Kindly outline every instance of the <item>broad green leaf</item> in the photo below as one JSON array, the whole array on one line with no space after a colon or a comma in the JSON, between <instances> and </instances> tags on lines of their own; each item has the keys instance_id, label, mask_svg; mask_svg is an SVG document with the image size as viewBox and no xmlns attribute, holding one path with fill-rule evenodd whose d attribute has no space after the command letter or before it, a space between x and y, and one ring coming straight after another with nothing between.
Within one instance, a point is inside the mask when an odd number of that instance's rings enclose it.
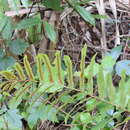
<instances>
[{"instance_id":1,"label":"broad green leaf","mask_svg":"<svg viewBox=\"0 0 130 130\"><path fill-rule=\"evenodd\" d=\"M104 130L104 126L105 127L107 123L109 123L111 118L109 117L110 118L107 117L106 119L102 119L97 125L91 128L91 130L99 130L103 129Z\"/></svg>"},{"instance_id":2,"label":"broad green leaf","mask_svg":"<svg viewBox=\"0 0 130 130\"><path fill-rule=\"evenodd\" d=\"M12 10L17 11L17 14L20 6L20 1L18 0L8 0L9 6L11 9Z\"/></svg>"},{"instance_id":3,"label":"broad green leaf","mask_svg":"<svg viewBox=\"0 0 130 130\"><path fill-rule=\"evenodd\" d=\"M93 76L97 75L97 74L99 71L99 64L97 63L96 62L93 66ZM90 65L88 65L86 69L85 67L85 70L84 74L86 78L89 77Z\"/></svg>"},{"instance_id":4,"label":"broad green leaf","mask_svg":"<svg viewBox=\"0 0 130 130\"><path fill-rule=\"evenodd\" d=\"M43 109L39 108L40 119L43 120L48 119L50 121L54 122L58 122L57 115L56 115L58 111L55 109L57 108L55 108L50 105L44 105L44 107L41 108ZM40 114L41 113L43 114ZM42 105L42 106L43 106L43 105Z\"/></svg>"},{"instance_id":5,"label":"broad green leaf","mask_svg":"<svg viewBox=\"0 0 130 130\"><path fill-rule=\"evenodd\" d=\"M9 0L0 0L0 12L4 12L8 10L9 10L8 1Z\"/></svg>"},{"instance_id":6,"label":"broad green leaf","mask_svg":"<svg viewBox=\"0 0 130 130\"><path fill-rule=\"evenodd\" d=\"M58 100L61 100L61 102L66 103L72 103L73 102L73 98L69 95L64 95Z\"/></svg>"},{"instance_id":7,"label":"broad green leaf","mask_svg":"<svg viewBox=\"0 0 130 130\"><path fill-rule=\"evenodd\" d=\"M43 3L45 7L46 5L46 8L49 8L60 11L62 9L61 6L61 0L44 0Z\"/></svg>"},{"instance_id":8,"label":"broad green leaf","mask_svg":"<svg viewBox=\"0 0 130 130\"><path fill-rule=\"evenodd\" d=\"M104 77L105 79L103 72L103 70L102 65L99 69L99 71L97 77L97 81L98 89L99 97L103 98L107 97L106 92L105 81Z\"/></svg>"},{"instance_id":9,"label":"broad green leaf","mask_svg":"<svg viewBox=\"0 0 130 130\"><path fill-rule=\"evenodd\" d=\"M9 43L9 48L11 52L17 55L20 55L25 52L26 48L29 46L28 43L23 41L24 40L18 39L16 40L14 40Z\"/></svg>"},{"instance_id":10,"label":"broad green leaf","mask_svg":"<svg viewBox=\"0 0 130 130\"><path fill-rule=\"evenodd\" d=\"M3 39L11 39L13 30L14 29L12 23L11 19L3 14L3 13L0 12L0 24L1 22L0 27L0 32L2 35Z\"/></svg>"},{"instance_id":11,"label":"broad green leaf","mask_svg":"<svg viewBox=\"0 0 130 130\"><path fill-rule=\"evenodd\" d=\"M0 58L4 57L6 54L4 49L0 48Z\"/></svg>"},{"instance_id":12,"label":"broad green leaf","mask_svg":"<svg viewBox=\"0 0 130 130\"><path fill-rule=\"evenodd\" d=\"M115 66L116 61L110 56L106 56L102 59L101 64L102 65L104 70L108 72L112 72L113 68L114 64Z\"/></svg>"},{"instance_id":13,"label":"broad green leaf","mask_svg":"<svg viewBox=\"0 0 130 130\"><path fill-rule=\"evenodd\" d=\"M38 24L34 26L29 26L31 27L27 28L28 35L28 39L29 43L33 44L34 43L38 42L40 39L41 41L41 39L43 36L42 32L41 34L42 30L42 23L38 23ZM37 15L32 18L35 18L40 20L40 15Z\"/></svg>"},{"instance_id":14,"label":"broad green leaf","mask_svg":"<svg viewBox=\"0 0 130 130\"><path fill-rule=\"evenodd\" d=\"M3 130L1 129L6 129L5 124L5 122L3 116L0 116L0 129Z\"/></svg>"},{"instance_id":15,"label":"broad green leaf","mask_svg":"<svg viewBox=\"0 0 130 130\"><path fill-rule=\"evenodd\" d=\"M102 115L107 114L108 111L114 109L114 107L110 104L108 104L104 102L99 101L99 102L96 107L100 113Z\"/></svg>"},{"instance_id":16,"label":"broad green leaf","mask_svg":"<svg viewBox=\"0 0 130 130\"><path fill-rule=\"evenodd\" d=\"M9 56L4 57L0 58L0 70L6 70L8 68L13 66L16 62L16 61L13 57Z\"/></svg>"},{"instance_id":17,"label":"broad green leaf","mask_svg":"<svg viewBox=\"0 0 130 130\"><path fill-rule=\"evenodd\" d=\"M115 88L113 85L111 72L110 74L109 72L106 76L107 87L109 100L112 102L115 102L115 98L116 96L115 93L116 95L115 91L116 93Z\"/></svg>"},{"instance_id":18,"label":"broad green leaf","mask_svg":"<svg viewBox=\"0 0 130 130\"><path fill-rule=\"evenodd\" d=\"M71 130L82 130L77 126L75 126L70 129Z\"/></svg>"},{"instance_id":19,"label":"broad green leaf","mask_svg":"<svg viewBox=\"0 0 130 130\"><path fill-rule=\"evenodd\" d=\"M2 34L3 38L8 40L9 39L10 40L12 36L13 28L13 27L12 23L10 19L9 18L5 26L4 27L3 32L2 30Z\"/></svg>"},{"instance_id":20,"label":"broad green leaf","mask_svg":"<svg viewBox=\"0 0 130 130\"><path fill-rule=\"evenodd\" d=\"M7 111L5 115L5 118L8 124L10 124L12 127L17 128L22 128L22 120L21 122L22 116L18 114L18 110L16 109L11 109Z\"/></svg>"},{"instance_id":21,"label":"broad green leaf","mask_svg":"<svg viewBox=\"0 0 130 130\"><path fill-rule=\"evenodd\" d=\"M82 100L86 97L87 93L88 92L84 92L76 94L76 96L75 100L78 101Z\"/></svg>"},{"instance_id":22,"label":"broad green leaf","mask_svg":"<svg viewBox=\"0 0 130 130\"><path fill-rule=\"evenodd\" d=\"M54 27L47 22L45 20L44 25L44 27L46 35L55 45L57 41L57 35L54 29Z\"/></svg>"},{"instance_id":23,"label":"broad green leaf","mask_svg":"<svg viewBox=\"0 0 130 130\"><path fill-rule=\"evenodd\" d=\"M80 116L80 120L83 124L87 124L91 122L92 118L90 114L88 113L81 113Z\"/></svg>"},{"instance_id":24,"label":"broad green leaf","mask_svg":"<svg viewBox=\"0 0 130 130\"><path fill-rule=\"evenodd\" d=\"M75 9L81 16L84 20L93 25L95 25L95 20L92 14L85 9L85 8L78 5L75 5L74 7Z\"/></svg>"},{"instance_id":25,"label":"broad green leaf","mask_svg":"<svg viewBox=\"0 0 130 130\"><path fill-rule=\"evenodd\" d=\"M88 111L89 111L93 110L96 106L96 105L100 103L95 99L91 99L86 102L86 107Z\"/></svg>"},{"instance_id":26,"label":"broad green leaf","mask_svg":"<svg viewBox=\"0 0 130 130\"><path fill-rule=\"evenodd\" d=\"M38 110L37 112L38 108L34 108L36 109L31 109L31 110L28 117L27 118L28 123L30 128L33 129L33 128L36 124L39 118L39 114L40 114Z\"/></svg>"},{"instance_id":27,"label":"broad green leaf","mask_svg":"<svg viewBox=\"0 0 130 130\"><path fill-rule=\"evenodd\" d=\"M38 24L41 23L41 20L37 17L33 18L31 18L25 19L21 21L16 25L16 29L20 29L18 30L22 29L25 29Z\"/></svg>"},{"instance_id":28,"label":"broad green leaf","mask_svg":"<svg viewBox=\"0 0 130 130\"><path fill-rule=\"evenodd\" d=\"M8 22L8 17L4 15L4 14L0 12L0 24L1 22L0 27L0 32L4 32L3 31Z\"/></svg>"},{"instance_id":29,"label":"broad green leaf","mask_svg":"<svg viewBox=\"0 0 130 130\"><path fill-rule=\"evenodd\" d=\"M116 63L116 73L119 75L121 75L122 71L124 70L126 74L126 75L130 75L130 60L122 60Z\"/></svg>"},{"instance_id":30,"label":"broad green leaf","mask_svg":"<svg viewBox=\"0 0 130 130\"><path fill-rule=\"evenodd\" d=\"M114 48L113 48L110 53L106 54L109 56L110 56L115 60L117 60L121 53L122 47L123 46L119 46Z\"/></svg>"},{"instance_id":31,"label":"broad green leaf","mask_svg":"<svg viewBox=\"0 0 130 130\"><path fill-rule=\"evenodd\" d=\"M29 5L29 0L21 0L21 2L23 5L23 6L27 8Z\"/></svg>"}]
</instances>

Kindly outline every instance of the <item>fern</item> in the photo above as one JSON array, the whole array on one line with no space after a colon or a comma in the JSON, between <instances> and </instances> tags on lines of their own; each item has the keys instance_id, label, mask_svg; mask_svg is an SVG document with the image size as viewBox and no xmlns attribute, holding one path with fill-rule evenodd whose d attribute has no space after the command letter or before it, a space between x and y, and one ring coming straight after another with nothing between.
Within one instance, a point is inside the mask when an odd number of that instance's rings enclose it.
<instances>
[{"instance_id":1,"label":"fern","mask_svg":"<svg viewBox=\"0 0 130 130\"><path fill-rule=\"evenodd\" d=\"M130 112L130 106L129 104L130 100L129 95L130 89L129 87L130 79L127 79L124 72L122 72L120 83L118 88L114 86L112 79L112 73L107 72L103 69L102 65L99 65L99 69L95 76L94 71L95 60L96 54L92 59L89 66L88 72L88 76L85 77L86 70L85 63L86 49L85 45L81 52L80 75L76 77L74 76L72 62L69 56L64 56L65 66L66 64L66 70L63 70L61 66L62 61L59 50L56 52L55 63L56 64L52 65L47 55L45 54L38 54L36 57L37 74L33 73L32 67L29 62L26 55L23 60L24 66L22 66L18 63L16 63L12 71L1 71L0 74L3 78L3 82L0 83L0 95L3 95L4 99L0 101L1 106L7 100L9 109L19 109L21 102L24 108L22 112L26 112L28 116L24 118L28 121L28 117L29 119L32 114L31 112L34 108L37 114L40 110L41 111L46 114L52 111L56 111L52 115L52 118L48 115L45 116L41 115L38 116L33 124L29 123L29 127L32 128L35 126L38 120L47 119L54 122L58 122L58 117L62 115L63 121L66 123L71 122L72 124L76 124L80 125L79 120L84 124L83 127L86 128L87 126L83 120L84 116L85 116L88 123L92 123L92 120L88 121L91 116L89 113L85 114L86 111L92 111L96 106L98 109L98 104L104 104L108 106L107 110L115 108L121 112L125 111ZM79 84L77 88L73 78L79 79ZM112 117L106 121L106 125L110 121L116 117ZM68 111L71 103L72 110ZM93 82L97 81L96 86ZM78 114L78 111L83 111ZM97 94L95 96L95 90ZM98 127L98 120L97 125ZM95 128L95 126L92 127Z\"/></svg>"}]
</instances>

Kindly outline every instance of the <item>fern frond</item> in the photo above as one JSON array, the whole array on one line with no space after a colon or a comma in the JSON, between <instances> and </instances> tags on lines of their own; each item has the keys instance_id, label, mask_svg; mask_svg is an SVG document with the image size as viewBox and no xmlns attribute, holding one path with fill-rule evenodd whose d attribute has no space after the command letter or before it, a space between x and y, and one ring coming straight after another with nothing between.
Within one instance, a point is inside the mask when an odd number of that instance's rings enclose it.
<instances>
[{"instance_id":1,"label":"fern frond","mask_svg":"<svg viewBox=\"0 0 130 130\"><path fill-rule=\"evenodd\" d=\"M62 84L63 84L62 72L61 63L61 58L60 51L57 51L55 55L56 55L56 61L55 65L56 63L56 68L58 76L59 83Z\"/></svg>"},{"instance_id":2,"label":"fern frond","mask_svg":"<svg viewBox=\"0 0 130 130\"><path fill-rule=\"evenodd\" d=\"M65 55L67 56L64 56L65 65L67 66L67 76L68 74L67 78L68 84L69 87L73 87L74 85L73 77L73 73L72 70L73 72L72 67L72 62L69 56Z\"/></svg>"},{"instance_id":3,"label":"fern frond","mask_svg":"<svg viewBox=\"0 0 130 130\"><path fill-rule=\"evenodd\" d=\"M26 81L26 75L25 77L24 71L22 67L19 63L16 63L14 67L19 77L19 79L24 81L25 79Z\"/></svg>"},{"instance_id":4,"label":"fern frond","mask_svg":"<svg viewBox=\"0 0 130 130\"><path fill-rule=\"evenodd\" d=\"M44 73L42 67L43 69L42 64L42 56L43 55L39 54L38 55L36 58L37 72L39 79L39 80L43 82L44 80Z\"/></svg>"},{"instance_id":5,"label":"fern frond","mask_svg":"<svg viewBox=\"0 0 130 130\"><path fill-rule=\"evenodd\" d=\"M49 80L51 83L54 82L52 70L52 67L49 59L47 55L45 54L41 54L42 57L41 57L48 71L49 75Z\"/></svg>"},{"instance_id":6,"label":"fern frond","mask_svg":"<svg viewBox=\"0 0 130 130\"><path fill-rule=\"evenodd\" d=\"M6 78L4 79L10 80L14 80L18 78L14 75L14 73L13 72L5 71L1 71L0 74L1 75L4 77Z\"/></svg>"},{"instance_id":7,"label":"fern frond","mask_svg":"<svg viewBox=\"0 0 130 130\"><path fill-rule=\"evenodd\" d=\"M95 58L96 56L95 54L92 58L89 68L89 73L87 86L87 90L88 94L92 95L93 93L93 71L95 62Z\"/></svg>"},{"instance_id":8,"label":"fern frond","mask_svg":"<svg viewBox=\"0 0 130 130\"><path fill-rule=\"evenodd\" d=\"M35 80L33 72L28 60L26 55L25 55L23 60L25 69L27 74L28 78L33 81Z\"/></svg>"},{"instance_id":9,"label":"fern frond","mask_svg":"<svg viewBox=\"0 0 130 130\"><path fill-rule=\"evenodd\" d=\"M111 73L108 73L106 76L107 88L108 96L110 101L114 103L116 95L115 91L115 87L113 85Z\"/></svg>"},{"instance_id":10,"label":"fern frond","mask_svg":"<svg viewBox=\"0 0 130 130\"><path fill-rule=\"evenodd\" d=\"M85 43L84 47L81 52L81 57L80 70L80 89L84 89L84 74L85 64L85 60L87 48L86 44Z\"/></svg>"}]
</instances>

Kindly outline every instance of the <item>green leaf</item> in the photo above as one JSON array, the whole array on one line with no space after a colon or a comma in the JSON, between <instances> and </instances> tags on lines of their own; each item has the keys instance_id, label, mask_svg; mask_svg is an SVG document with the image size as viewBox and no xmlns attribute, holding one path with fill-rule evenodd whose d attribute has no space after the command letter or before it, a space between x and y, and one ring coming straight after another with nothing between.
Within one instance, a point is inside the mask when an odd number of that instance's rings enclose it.
<instances>
[{"instance_id":1,"label":"green leaf","mask_svg":"<svg viewBox=\"0 0 130 130\"><path fill-rule=\"evenodd\" d=\"M72 103L73 102L73 98L69 95L64 95L59 99L64 103Z\"/></svg>"},{"instance_id":2,"label":"green leaf","mask_svg":"<svg viewBox=\"0 0 130 130\"><path fill-rule=\"evenodd\" d=\"M11 19L3 14L3 13L0 12L0 24L1 22L0 27L0 31L2 35L3 39L11 39L13 30L13 27Z\"/></svg>"},{"instance_id":3,"label":"green leaf","mask_svg":"<svg viewBox=\"0 0 130 130\"><path fill-rule=\"evenodd\" d=\"M113 48L110 53L106 54L109 56L110 56L115 60L117 60L121 53L122 47L123 46L119 46L114 48Z\"/></svg>"},{"instance_id":4,"label":"green leaf","mask_svg":"<svg viewBox=\"0 0 130 130\"><path fill-rule=\"evenodd\" d=\"M94 1L92 0L82 0L84 1L79 1L76 3L81 4L86 4L90 2L90 1ZM73 0L73 1L74 1L75 0Z\"/></svg>"},{"instance_id":5,"label":"green leaf","mask_svg":"<svg viewBox=\"0 0 130 130\"><path fill-rule=\"evenodd\" d=\"M119 75L121 75L122 71L124 70L126 74L126 75L130 75L130 60L122 60L116 63L116 73Z\"/></svg>"},{"instance_id":6,"label":"green leaf","mask_svg":"<svg viewBox=\"0 0 130 130\"><path fill-rule=\"evenodd\" d=\"M22 5L27 8L29 5L29 0L21 0Z\"/></svg>"},{"instance_id":7,"label":"green leaf","mask_svg":"<svg viewBox=\"0 0 130 130\"><path fill-rule=\"evenodd\" d=\"M70 129L71 130L81 130L79 127L75 126Z\"/></svg>"},{"instance_id":8,"label":"green leaf","mask_svg":"<svg viewBox=\"0 0 130 130\"><path fill-rule=\"evenodd\" d=\"M91 99L86 102L86 107L88 111L90 111L94 109L95 108L97 104L99 104L98 100L97 102L96 99Z\"/></svg>"},{"instance_id":9,"label":"green leaf","mask_svg":"<svg viewBox=\"0 0 130 130\"><path fill-rule=\"evenodd\" d=\"M17 11L17 14L20 6L20 1L18 0L10 0L8 1L10 6L11 10Z\"/></svg>"},{"instance_id":10,"label":"green leaf","mask_svg":"<svg viewBox=\"0 0 130 130\"><path fill-rule=\"evenodd\" d=\"M6 54L4 49L0 48L0 58L4 57Z\"/></svg>"},{"instance_id":11,"label":"green leaf","mask_svg":"<svg viewBox=\"0 0 130 130\"><path fill-rule=\"evenodd\" d=\"M8 3L8 0L0 0L0 12L4 12L10 9L9 8L9 7L7 3Z\"/></svg>"},{"instance_id":12,"label":"green leaf","mask_svg":"<svg viewBox=\"0 0 130 130\"><path fill-rule=\"evenodd\" d=\"M57 115L56 116L57 112L56 108L55 108L50 105L41 105L43 106L39 108L40 119L43 120L47 119L53 122L58 122ZM41 113L43 114L40 114Z\"/></svg>"},{"instance_id":13,"label":"green leaf","mask_svg":"<svg viewBox=\"0 0 130 130\"><path fill-rule=\"evenodd\" d=\"M105 71L112 72L113 68L114 64L115 66L116 61L110 56L106 56L102 59L101 64L103 67L104 70L105 68Z\"/></svg>"},{"instance_id":14,"label":"green leaf","mask_svg":"<svg viewBox=\"0 0 130 130\"><path fill-rule=\"evenodd\" d=\"M100 68L99 64L95 63L94 62L93 69L93 76L97 75L97 74L99 71L99 66ZM85 71L84 74L86 78L89 77L90 65L88 65L86 69L85 67Z\"/></svg>"},{"instance_id":15,"label":"green leaf","mask_svg":"<svg viewBox=\"0 0 130 130\"><path fill-rule=\"evenodd\" d=\"M36 110L38 109L32 109L30 114L29 115L27 119L29 126L31 129L35 126L39 118L39 114Z\"/></svg>"},{"instance_id":16,"label":"green leaf","mask_svg":"<svg viewBox=\"0 0 130 130\"><path fill-rule=\"evenodd\" d=\"M47 22L45 20L44 25L44 27L46 35L55 45L57 41L57 35L54 29L54 27Z\"/></svg>"},{"instance_id":17,"label":"green leaf","mask_svg":"<svg viewBox=\"0 0 130 130\"><path fill-rule=\"evenodd\" d=\"M12 127L17 128L22 128L22 120L21 122L22 117L18 114L17 115L18 111L17 109L11 109L7 111L5 115L5 118L8 124L10 124Z\"/></svg>"},{"instance_id":18,"label":"green leaf","mask_svg":"<svg viewBox=\"0 0 130 130\"><path fill-rule=\"evenodd\" d=\"M90 129L93 130L101 130L103 127L103 130L104 130L105 125L110 122L110 116L109 118L103 119L95 126Z\"/></svg>"},{"instance_id":19,"label":"green leaf","mask_svg":"<svg viewBox=\"0 0 130 130\"><path fill-rule=\"evenodd\" d=\"M107 97L106 89L105 78L103 73L103 69L102 66L100 66L99 71L97 76L97 80L98 90L99 96L100 98L104 98Z\"/></svg>"},{"instance_id":20,"label":"green leaf","mask_svg":"<svg viewBox=\"0 0 130 130\"><path fill-rule=\"evenodd\" d=\"M46 5L46 8L49 8L60 11L62 9L61 6L61 0L44 0L43 3L45 7Z\"/></svg>"},{"instance_id":21,"label":"green leaf","mask_svg":"<svg viewBox=\"0 0 130 130\"><path fill-rule=\"evenodd\" d=\"M14 40L9 43L9 47L10 51L17 55L20 55L25 52L26 48L29 46L28 43L27 43L20 39L16 39L18 40Z\"/></svg>"},{"instance_id":22,"label":"green leaf","mask_svg":"<svg viewBox=\"0 0 130 130\"><path fill-rule=\"evenodd\" d=\"M16 29L20 29L18 30L22 29L25 29L38 24L41 23L41 20L37 17L33 18L31 18L25 19L21 21L16 25Z\"/></svg>"},{"instance_id":23,"label":"green leaf","mask_svg":"<svg viewBox=\"0 0 130 130\"><path fill-rule=\"evenodd\" d=\"M75 9L81 16L84 20L93 25L95 25L95 20L92 14L85 9L85 8L78 5L75 5L74 7Z\"/></svg>"},{"instance_id":24,"label":"green leaf","mask_svg":"<svg viewBox=\"0 0 130 130\"><path fill-rule=\"evenodd\" d=\"M41 34L42 28L42 23L40 23L34 26L30 26L32 27L27 28L28 38L29 43L33 43L31 44L38 42L40 39L41 41L41 39L43 36L42 32ZM41 20L40 19L40 15L36 15L34 18ZM38 34L38 35L37 36L37 34Z\"/></svg>"},{"instance_id":25,"label":"green leaf","mask_svg":"<svg viewBox=\"0 0 130 130\"><path fill-rule=\"evenodd\" d=\"M102 19L100 18L105 19L108 17L105 15L93 14L93 17L96 19Z\"/></svg>"},{"instance_id":26,"label":"green leaf","mask_svg":"<svg viewBox=\"0 0 130 130\"><path fill-rule=\"evenodd\" d=\"M90 114L88 113L81 113L80 116L80 120L83 124L87 124L91 122L92 118Z\"/></svg>"},{"instance_id":27,"label":"green leaf","mask_svg":"<svg viewBox=\"0 0 130 130\"><path fill-rule=\"evenodd\" d=\"M111 102L114 102L116 98L114 97L116 96L115 93L116 95L115 91L115 87L113 85L111 72L110 74L109 72L106 76L107 88L108 92L108 96Z\"/></svg>"},{"instance_id":28,"label":"green leaf","mask_svg":"<svg viewBox=\"0 0 130 130\"><path fill-rule=\"evenodd\" d=\"M10 56L5 56L7 57L0 58L0 70L6 70L8 67L12 67L16 62L16 60L14 58Z\"/></svg>"},{"instance_id":29,"label":"green leaf","mask_svg":"<svg viewBox=\"0 0 130 130\"><path fill-rule=\"evenodd\" d=\"M0 24L1 22L0 27L0 31L1 33L6 25L7 25L8 19L4 14L0 12Z\"/></svg>"}]
</instances>

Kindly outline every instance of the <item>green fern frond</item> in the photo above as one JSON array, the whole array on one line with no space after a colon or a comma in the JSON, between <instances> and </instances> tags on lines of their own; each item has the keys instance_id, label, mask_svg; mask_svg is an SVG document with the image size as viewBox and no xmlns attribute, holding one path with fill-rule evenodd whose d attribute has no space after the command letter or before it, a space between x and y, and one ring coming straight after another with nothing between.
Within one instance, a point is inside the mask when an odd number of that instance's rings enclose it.
<instances>
[{"instance_id":1,"label":"green fern frond","mask_svg":"<svg viewBox=\"0 0 130 130\"><path fill-rule=\"evenodd\" d=\"M41 57L48 71L49 75L49 80L51 83L54 82L53 74L52 71L52 67L49 59L47 55L45 54L41 54Z\"/></svg>"},{"instance_id":2,"label":"green fern frond","mask_svg":"<svg viewBox=\"0 0 130 130\"><path fill-rule=\"evenodd\" d=\"M26 55L25 54L23 61L26 72L29 79L30 80L34 81L35 79L33 72L28 60Z\"/></svg>"},{"instance_id":3,"label":"green fern frond","mask_svg":"<svg viewBox=\"0 0 130 130\"><path fill-rule=\"evenodd\" d=\"M42 64L42 55L40 54L38 54L36 58L37 71L39 79L39 80L43 82L44 80L44 73L42 67L43 69Z\"/></svg>"},{"instance_id":4,"label":"green fern frond","mask_svg":"<svg viewBox=\"0 0 130 130\"><path fill-rule=\"evenodd\" d=\"M9 80L16 80L17 78L14 74L13 72L5 71L1 71L0 74L1 75L6 79Z\"/></svg>"},{"instance_id":5,"label":"green fern frond","mask_svg":"<svg viewBox=\"0 0 130 130\"><path fill-rule=\"evenodd\" d=\"M68 85L69 87L73 87L74 85L73 76L72 63L72 62L69 56L65 55L67 56L64 56L65 65L67 66L67 77Z\"/></svg>"},{"instance_id":6,"label":"green fern frond","mask_svg":"<svg viewBox=\"0 0 130 130\"><path fill-rule=\"evenodd\" d=\"M84 89L84 74L85 64L85 60L87 48L86 44L85 44L81 52L81 57L80 70L80 89Z\"/></svg>"},{"instance_id":7,"label":"green fern frond","mask_svg":"<svg viewBox=\"0 0 130 130\"><path fill-rule=\"evenodd\" d=\"M61 63L61 58L60 51L57 51L55 55L56 56L55 61L56 61L55 65L56 63L56 68L58 76L59 83L62 84L63 84L62 72Z\"/></svg>"},{"instance_id":8,"label":"green fern frond","mask_svg":"<svg viewBox=\"0 0 130 130\"><path fill-rule=\"evenodd\" d=\"M22 67L19 63L16 63L14 67L19 77L19 79L24 81L25 79L26 81L26 75L25 77L24 71Z\"/></svg>"}]
</instances>

